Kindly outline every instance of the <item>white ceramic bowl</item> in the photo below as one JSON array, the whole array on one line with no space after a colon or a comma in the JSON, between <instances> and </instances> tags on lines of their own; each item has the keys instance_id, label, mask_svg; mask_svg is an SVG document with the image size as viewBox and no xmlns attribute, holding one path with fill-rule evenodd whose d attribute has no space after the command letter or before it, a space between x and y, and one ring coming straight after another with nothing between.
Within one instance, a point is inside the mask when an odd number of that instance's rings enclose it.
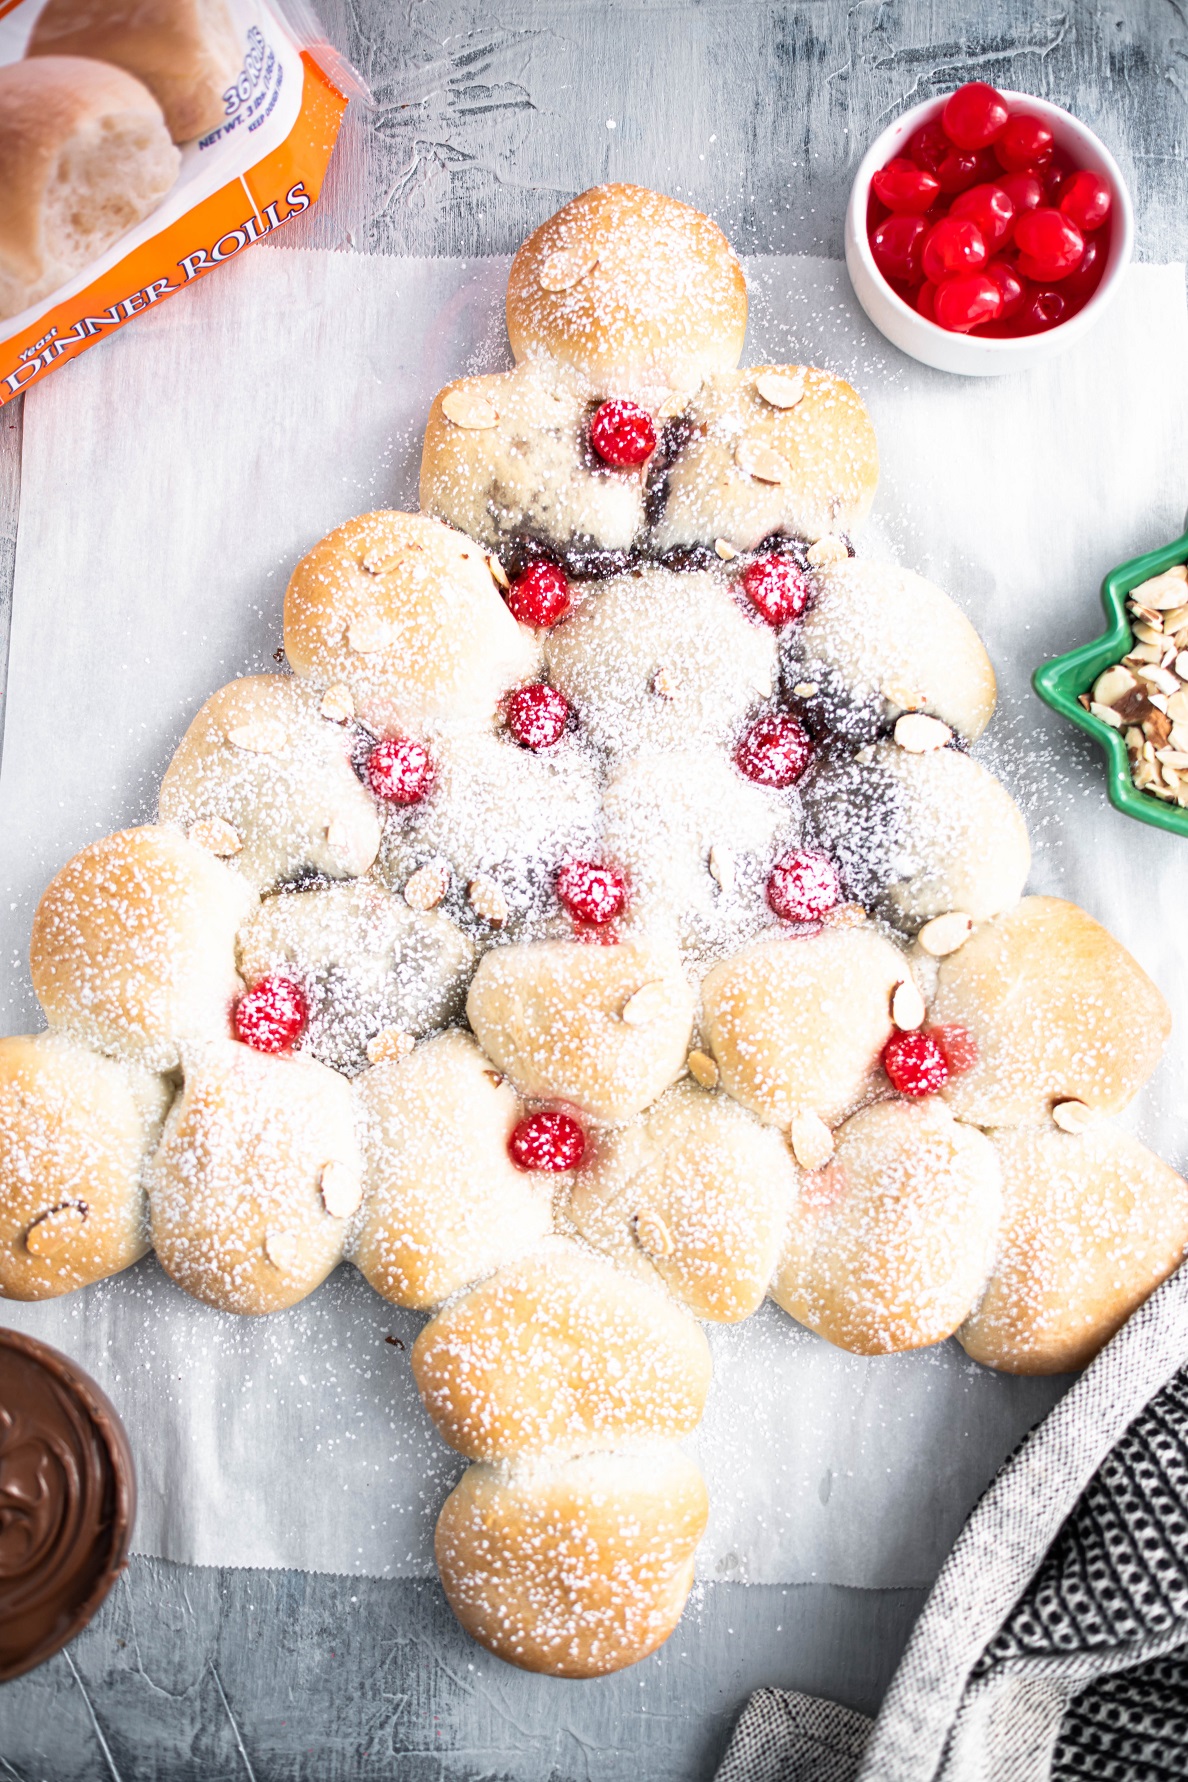
<instances>
[{"instance_id":1,"label":"white ceramic bowl","mask_svg":"<svg viewBox=\"0 0 1188 1782\"><path fill-rule=\"evenodd\" d=\"M866 222L872 176L894 156L905 151L908 139L943 110L948 95L925 102L904 113L871 144L858 169L850 195L845 224L846 265L857 297L869 318L890 341L915 359L943 371L972 376L988 376L1025 369L1068 348L1089 331L1112 300L1133 254L1134 224L1132 201L1115 160L1097 136L1071 114L1039 97L1000 89L1012 109L1024 108L1041 116L1053 131L1056 146L1067 151L1079 167L1100 173L1109 180L1115 201L1110 245L1101 283L1086 305L1071 319L1043 333L1011 339L985 338L948 332L919 314L890 287L877 267L868 240Z\"/></svg>"}]
</instances>

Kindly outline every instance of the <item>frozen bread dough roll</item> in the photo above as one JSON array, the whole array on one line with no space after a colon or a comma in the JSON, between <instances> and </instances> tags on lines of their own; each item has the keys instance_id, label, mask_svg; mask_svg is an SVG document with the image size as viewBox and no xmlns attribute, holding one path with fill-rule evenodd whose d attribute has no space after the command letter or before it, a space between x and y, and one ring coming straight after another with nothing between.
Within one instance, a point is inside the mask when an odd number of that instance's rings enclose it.
<instances>
[{"instance_id":1,"label":"frozen bread dough roll","mask_svg":"<svg viewBox=\"0 0 1188 1782\"><path fill-rule=\"evenodd\" d=\"M583 375L597 394L639 396L641 392L694 388L709 374L736 366L742 349L748 313L743 270L725 237L711 220L678 200L638 186L616 183L594 187L574 198L535 230L518 250L509 273L506 324L516 360L553 359Z\"/></svg>"},{"instance_id":2,"label":"frozen bread dough roll","mask_svg":"<svg viewBox=\"0 0 1188 1782\"><path fill-rule=\"evenodd\" d=\"M505 1472L483 1464L470 1467L443 1506L435 1535L435 1554L446 1597L469 1636L510 1664L554 1676L581 1678L603 1675L642 1660L669 1636L679 1619L693 1581L694 1554L709 1515L707 1492L696 1466L677 1449L665 1446L638 1454L592 1453L557 1463Z\"/></svg>"},{"instance_id":3,"label":"frozen bread dough roll","mask_svg":"<svg viewBox=\"0 0 1188 1782\"><path fill-rule=\"evenodd\" d=\"M144 85L122 69L76 55L54 55L0 66L0 319L12 316L45 297L103 254L120 237L150 214L176 181L180 161L156 99Z\"/></svg>"},{"instance_id":4,"label":"frozen bread dough roll","mask_svg":"<svg viewBox=\"0 0 1188 1782\"><path fill-rule=\"evenodd\" d=\"M134 1263L148 1248L147 1203L142 1180L147 1160L155 1148L172 1092L164 1078L102 1056L59 1035L0 1038L0 1297L26 1301L50 1298L114 1274Z\"/></svg>"},{"instance_id":5,"label":"frozen bread dough roll","mask_svg":"<svg viewBox=\"0 0 1188 1782\"><path fill-rule=\"evenodd\" d=\"M991 1133L1003 1173L1004 1214L996 1261L985 1294L957 1336L970 1357L990 1367L1018 1374L1059 1374L1084 1367L1158 1284L1179 1267L1188 1251L1188 1183L1131 1136L1103 1122L1076 1136L1051 1127Z\"/></svg>"},{"instance_id":6,"label":"frozen bread dough roll","mask_svg":"<svg viewBox=\"0 0 1188 1782\"><path fill-rule=\"evenodd\" d=\"M555 1239L452 1301L421 1331L412 1353L413 1374L426 1408L446 1443L469 1458L495 1462L529 1454L577 1453L642 1440L680 1439L695 1427L703 1412L711 1368L708 1344L698 1324L659 1288L633 1278L567 1240Z\"/></svg>"},{"instance_id":7,"label":"frozen bread dough roll","mask_svg":"<svg viewBox=\"0 0 1188 1782\"><path fill-rule=\"evenodd\" d=\"M245 882L202 848L171 827L147 826L119 832L87 846L61 869L44 892L34 915L30 954L33 988L51 1026L103 1051L164 1071L173 1068L190 1047L229 1035L231 1007L242 986L235 968L235 934L257 900Z\"/></svg>"},{"instance_id":8,"label":"frozen bread dough roll","mask_svg":"<svg viewBox=\"0 0 1188 1782\"><path fill-rule=\"evenodd\" d=\"M383 1063L366 1072L355 1084L365 1171L366 1205L348 1253L370 1284L390 1302L425 1310L529 1250L549 1233L552 1226L551 1181L513 1165L506 1147L522 1110L516 1096L468 1034L450 1030L423 1044L403 1061Z\"/></svg>"},{"instance_id":9,"label":"frozen bread dough roll","mask_svg":"<svg viewBox=\"0 0 1188 1782\"><path fill-rule=\"evenodd\" d=\"M886 1354L941 1342L954 1333L977 1298L990 1270L1001 1207L1000 1171L993 1147L981 1132L956 1122L942 1103L932 1097L914 1105L904 1101L880 1102L854 1115L837 1131L834 1156L821 1170L803 1176L772 1298L792 1317L839 1347L861 1354Z\"/></svg>"},{"instance_id":10,"label":"frozen bread dough roll","mask_svg":"<svg viewBox=\"0 0 1188 1782\"><path fill-rule=\"evenodd\" d=\"M226 0L49 0L36 21L27 50L28 56L87 57L119 66L142 82L158 100L174 143L184 143L214 130L227 119L225 92L234 86L243 64L245 47Z\"/></svg>"},{"instance_id":11,"label":"frozen bread dough roll","mask_svg":"<svg viewBox=\"0 0 1188 1782\"><path fill-rule=\"evenodd\" d=\"M964 1026L976 1045L977 1058L971 1069L950 1079L943 1092L955 1115L983 1126L1041 1125L1059 1103L1078 1102L1096 1113L1119 1113L1154 1071L1172 1027L1170 1013L1159 990L1124 947L1082 909L1056 897L1027 897L1014 909L977 928L961 948L942 960L930 1020L935 1024Z\"/></svg>"}]
</instances>

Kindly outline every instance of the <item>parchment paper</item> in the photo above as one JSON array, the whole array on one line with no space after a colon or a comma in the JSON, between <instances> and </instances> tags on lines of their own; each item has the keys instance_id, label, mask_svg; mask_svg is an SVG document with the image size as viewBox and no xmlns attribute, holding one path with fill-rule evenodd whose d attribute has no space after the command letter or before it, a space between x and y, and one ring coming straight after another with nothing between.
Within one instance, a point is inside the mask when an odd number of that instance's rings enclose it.
<instances>
[{"instance_id":1,"label":"parchment paper","mask_svg":"<svg viewBox=\"0 0 1188 1782\"><path fill-rule=\"evenodd\" d=\"M414 506L421 429L432 392L450 376L507 362L501 310L506 261L423 261L261 249L115 337L28 396L7 731L0 783L0 1032L39 1026L24 963L33 906L50 874L88 839L153 814L156 784L194 709L222 681L267 667L280 642L282 589L294 560L333 524L372 505ZM864 321L838 263L774 257L753 262L750 356L816 360L855 378L880 432L884 476L868 542L935 578L963 604L984 636L1000 677L1001 707L984 754L1024 803L1037 853L1032 888L1074 896L1118 934L1162 985L1180 1019L1172 1051L1130 1122L1181 1169L1188 1161L1182 1114L1188 1099L1188 848L1110 811L1092 746L1043 710L1027 687L1033 665L1100 630L1096 588L1109 567L1181 531L1188 460L1188 333L1182 268L1135 268L1113 311L1084 346L1022 379L952 380L902 359ZM388 1574L430 1571L432 1521L459 1463L435 1438L411 1388L407 1352L421 1320L388 1307L345 1267L296 1311L254 1321L220 1315L183 1297L150 1258L127 1275L56 1303L0 1307L0 1319L64 1347L99 1378L126 1417L141 1474L137 1550L181 1561ZM704 1576L897 1587L930 1582L967 1512L1001 1460L1066 1383L1014 1380L977 1369L953 1343L919 1355L864 1361L829 1348L769 1307L744 1326L712 1333L717 1379L697 1448L714 1503L700 1564Z\"/></svg>"}]
</instances>

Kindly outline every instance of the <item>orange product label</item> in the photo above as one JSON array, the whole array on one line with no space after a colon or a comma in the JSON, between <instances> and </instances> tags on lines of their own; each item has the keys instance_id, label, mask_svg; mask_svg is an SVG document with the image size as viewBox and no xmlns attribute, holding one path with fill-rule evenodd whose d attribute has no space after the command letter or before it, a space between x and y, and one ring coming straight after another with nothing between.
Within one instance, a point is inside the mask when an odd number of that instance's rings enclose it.
<instances>
[{"instance_id":1,"label":"orange product label","mask_svg":"<svg viewBox=\"0 0 1188 1782\"><path fill-rule=\"evenodd\" d=\"M83 290L46 310L30 328L0 346L0 407L56 367L156 303L173 296L316 202L347 103L308 54L302 53L303 85L300 111L292 131L276 149L133 250Z\"/></svg>"}]
</instances>

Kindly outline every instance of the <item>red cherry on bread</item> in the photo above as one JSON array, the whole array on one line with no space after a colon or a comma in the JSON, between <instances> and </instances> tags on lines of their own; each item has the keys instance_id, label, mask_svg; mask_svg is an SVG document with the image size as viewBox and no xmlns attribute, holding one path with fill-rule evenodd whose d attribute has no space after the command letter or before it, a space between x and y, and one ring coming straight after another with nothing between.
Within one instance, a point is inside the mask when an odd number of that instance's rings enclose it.
<instances>
[{"instance_id":1,"label":"red cherry on bread","mask_svg":"<svg viewBox=\"0 0 1188 1782\"><path fill-rule=\"evenodd\" d=\"M872 177L872 188L879 199L891 212L921 214L928 210L940 192L940 184L934 174L920 167L913 161L904 157L895 157Z\"/></svg>"},{"instance_id":2,"label":"red cherry on bread","mask_svg":"<svg viewBox=\"0 0 1188 1782\"><path fill-rule=\"evenodd\" d=\"M598 926L605 924L622 912L626 899L625 885L622 876L613 867L590 861L566 861L557 873L556 888L559 900L578 921Z\"/></svg>"},{"instance_id":3,"label":"red cherry on bread","mask_svg":"<svg viewBox=\"0 0 1188 1782\"><path fill-rule=\"evenodd\" d=\"M883 1067L894 1088L903 1095L915 1098L937 1093L949 1079L950 1070L940 1044L932 1033L920 1031L896 1031L886 1044L882 1056Z\"/></svg>"},{"instance_id":4,"label":"red cherry on bread","mask_svg":"<svg viewBox=\"0 0 1188 1782\"><path fill-rule=\"evenodd\" d=\"M289 1050L305 1027L308 1019L308 1003L300 987L291 979L277 974L263 979L246 991L235 1006L233 1018L237 1036L245 1044L261 1053L280 1053Z\"/></svg>"},{"instance_id":5,"label":"red cherry on bread","mask_svg":"<svg viewBox=\"0 0 1188 1782\"><path fill-rule=\"evenodd\" d=\"M945 133L957 149L968 151L979 150L992 144L1003 133L1008 121L1008 107L1001 94L986 82L968 82L958 88L946 102L941 119Z\"/></svg>"},{"instance_id":6,"label":"red cherry on bread","mask_svg":"<svg viewBox=\"0 0 1188 1782\"><path fill-rule=\"evenodd\" d=\"M1020 112L1009 117L1003 130L994 145L994 153L1002 166L1009 174L1045 166L1052 158L1054 145L1053 132L1038 114Z\"/></svg>"},{"instance_id":7,"label":"red cherry on bread","mask_svg":"<svg viewBox=\"0 0 1188 1782\"><path fill-rule=\"evenodd\" d=\"M593 449L604 462L616 468L633 468L643 463L655 449L657 437L654 423L648 411L633 402L621 399L612 399L601 404L590 422L590 439Z\"/></svg>"},{"instance_id":8,"label":"red cherry on bread","mask_svg":"<svg viewBox=\"0 0 1188 1782\"><path fill-rule=\"evenodd\" d=\"M800 849L786 855L773 866L767 882L766 892L769 905L781 919L791 922L818 921L839 902L840 883L834 862L825 854Z\"/></svg>"},{"instance_id":9,"label":"red cherry on bread","mask_svg":"<svg viewBox=\"0 0 1188 1782\"><path fill-rule=\"evenodd\" d=\"M424 799L431 787L433 776L432 758L424 744L417 739L404 737L384 740L375 745L367 757L364 771L369 788L380 800L402 806L416 804Z\"/></svg>"},{"instance_id":10,"label":"red cherry on bread","mask_svg":"<svg viewBox=\"0 0 1188 1782\"><path fill-rule=\"evenodd\" d=\"M744 568L741 580L744 592L754 609L773 627L779 627L799 617L807 606L811 590L807 572L789 556L773 553L756 558Z\"/></svg>"},{"instance_id":11,"label":"red cherry on bread","mask_svg":"<svg viewBox=\"0 0 1188 1782\"><path fill-rule=\"evenodd\" d=\"M581 1163L585 1150L586 1140L582 1126L570 1115L554 1111L541 1111L525 1118L515 1126L508 1143L508 1152L514 1164L522 1170L557 1172L574 1169Z\"/></svg>"},{"instance_id":12,"label":"red cherry on bread","mask_svg":"<svg viewBox=\"0 0 1188 1782\"><path fill-rule=\"evenodd\" d=\"M568 578L558 566L546 561L531 563L513 582L506 595L506 604L518 622L536 628L547 628L557 623L570 609L571 593Z\"/></svg>"},{"instance_id":13,"label":"red cherry on bread","mask_svg":"<svg viewBox=\"0 0 1188 1782\"><path fill-rule=\"evenodd\" d=\"M1062 211L1048 205L1022 214L1015 227L1015 243L1019 251L1019 270L1023 275L1041 283L1055 282L1070 273L1080 264L1084 251L1084 239L1077 225Z\"/></svg>"},{"instance_id":14,"label":"red cherry on bread","mask_svg":"<svg viewBox=\"0 0 1188 1782\"><path fill-rule=\"evenodd\" d=\"M508 729L520 745L535 752L555 745L565 730L571 710L568 702L560 692L545 683L533 683L515 691L508 700L506 711Z\"/></svg>"},{"instance_id":15,"label":"red cherry on bread","mask_svg":"<svg viewBox=\"0 0 1188 1782\"><path fill-rule=\"evenodd\" d=\"M813 749L808 733L796 719L786 714L773 714L758 720L742 737L735 752L735 763L747 778L759 784L777 788L790 786L800 779L812 759Z\"/></svg>"}]
</instances>

